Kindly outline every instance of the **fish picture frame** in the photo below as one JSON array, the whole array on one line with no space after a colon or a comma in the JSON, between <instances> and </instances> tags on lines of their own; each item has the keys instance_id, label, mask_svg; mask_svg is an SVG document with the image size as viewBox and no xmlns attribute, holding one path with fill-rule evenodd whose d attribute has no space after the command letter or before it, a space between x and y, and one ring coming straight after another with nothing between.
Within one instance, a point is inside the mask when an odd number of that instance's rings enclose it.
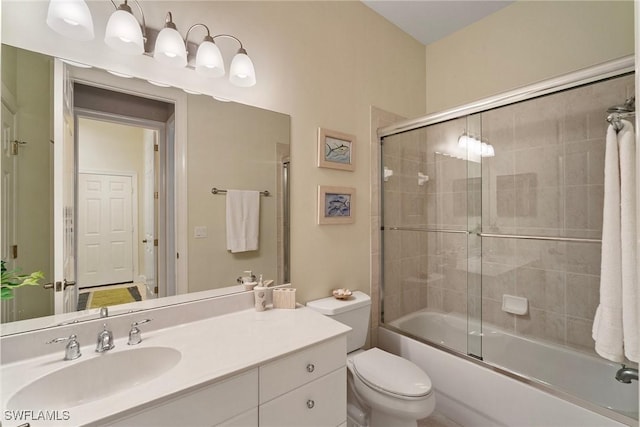
<instances>
[{"instance_id":1,"label":"fish picture frame","mask_svg":"<svg viewBox=\"0 0 640 427\"><path fill-rule=\"evenodd\" d=\"M349 224L355 222L355 196L356 192L355 188L347 187L339 187L318 185L318 224Z\"/></svg>"},{"instance_id":2,"label":"fish picture frame","mask_svg":"<svg viewBox=\"0 0 640 427\"><path fill-rule=\"evenodd\" d=\"M323 128L318 128L318 167L329 168L350 171L355 171L354 156L355 143L356 139L355 136L348 134Z\"/></svg>"}]
</instances>

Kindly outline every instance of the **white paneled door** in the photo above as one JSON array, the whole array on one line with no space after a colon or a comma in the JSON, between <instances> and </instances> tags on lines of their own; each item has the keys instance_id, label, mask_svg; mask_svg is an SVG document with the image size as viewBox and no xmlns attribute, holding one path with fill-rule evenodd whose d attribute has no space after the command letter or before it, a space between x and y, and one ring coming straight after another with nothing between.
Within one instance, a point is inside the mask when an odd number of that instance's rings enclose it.
<instances>
[{"instance_id":1,"label":"white paneled door","mask_svg":"<svg viewBox=\"0 0 640 427\"><path fill-rule=\"evenodd\" d=\"M80 288L92 286L129 282L133 282L133 220L132 203L133 185L131 176L102 174L80 173L78 177L78 283Z\"/></svg>"}]
</instances>

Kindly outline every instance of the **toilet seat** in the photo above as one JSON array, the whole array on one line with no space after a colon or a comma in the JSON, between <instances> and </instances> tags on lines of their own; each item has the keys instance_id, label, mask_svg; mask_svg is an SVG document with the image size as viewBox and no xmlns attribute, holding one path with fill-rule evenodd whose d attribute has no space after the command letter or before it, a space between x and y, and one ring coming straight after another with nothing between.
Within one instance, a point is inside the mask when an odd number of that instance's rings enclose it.
<instances>
[{"instance_id":1,"label":"toilet seat","mask_svg":"<svg viewBox=\"0 0 640 427\"><path fill-rule=\"evenodd\" d=\"M423 399L432 393L432 383L427 374L415 364L408 360L376 348L373 348L354 356L351 360L352 371L364 384L377 391L393 397L410 400Z\"/></svg>"}]
</instances>

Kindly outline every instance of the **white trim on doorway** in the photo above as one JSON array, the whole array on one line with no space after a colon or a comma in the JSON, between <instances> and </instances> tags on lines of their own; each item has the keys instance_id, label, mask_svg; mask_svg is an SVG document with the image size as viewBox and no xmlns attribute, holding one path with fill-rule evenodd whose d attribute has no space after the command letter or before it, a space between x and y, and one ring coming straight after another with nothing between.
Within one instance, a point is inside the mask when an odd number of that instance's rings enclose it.
<instances>
[{"instance_id":1,"label":"white trim on doorway","mask_svg":"<svg viewBox=\"0 0 640 427\"><path fill-rule=\"evenodd\" d=\"M184 294L188 292L188 221L187 208L188 204L187 185L187 129L188 123L187 94L179 89L166 88L163 92L170 95L160 96L153 92L156 88L139 79L125 79L106 74L100 70L74 68L72 74L74 81L105 89L175 104L175 130L173 156L173 182L166 184L173 186L175 198L174 203L174 244L175 254L170 254L175 268L172 274L175 280L177 294Z\"/></svg>"}]
</instances>

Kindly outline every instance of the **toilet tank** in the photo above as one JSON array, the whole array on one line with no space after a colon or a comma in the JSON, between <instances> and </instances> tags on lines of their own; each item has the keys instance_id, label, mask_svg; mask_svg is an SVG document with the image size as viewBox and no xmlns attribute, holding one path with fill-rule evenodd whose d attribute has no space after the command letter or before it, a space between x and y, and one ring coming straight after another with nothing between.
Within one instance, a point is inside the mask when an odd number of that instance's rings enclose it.
<instances>
[{"instance_id":1,"label":"toilet tank","mask_svg":"<svg viewBox=\"0 0 640 427\"><path fill-rule=\"evenodd\" d=\"M347 337L347 353L363 347L366 341L368 331L371 307L371 299L367 294L355 290L349 299L342 300L331 297L324 298L308 302L307 307L322 314L326 315L352 328Z\"/></svg>"}]
</instances>

